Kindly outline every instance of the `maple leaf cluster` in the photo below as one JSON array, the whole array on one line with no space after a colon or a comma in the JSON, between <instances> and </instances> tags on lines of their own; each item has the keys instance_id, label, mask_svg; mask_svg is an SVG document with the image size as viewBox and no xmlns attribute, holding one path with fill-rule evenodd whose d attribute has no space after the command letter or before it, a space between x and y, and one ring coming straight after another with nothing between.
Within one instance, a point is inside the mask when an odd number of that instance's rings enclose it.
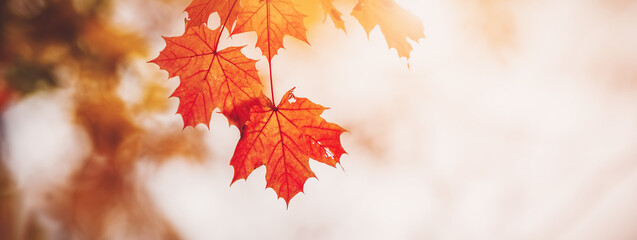
<instances>
[{"instance_id":1,"label":"maple leaf cluster","mask_svg":"<svg viewBox=\"0 0 637 240\"><path fill-rule=\"evenodd\" d=\"M298 4L312 4L314 1L288 0L193 0L185 10L188 14L185 33L176 37L165 37L166 46L152 62L168 72L170 77L180 76L180 84L172 95L180 100L177 112L182 115L185 127L202 123L208 126L213 112L217 108L242 133L230 163L234 168L233 182L247 178L255 168L265 165L267 186L273 190L288 203L297 194L303 191L303 186L307 179L315 176L309 165L309 158L335 167L344 152L339 136L346 130L336 124L328 122L320 116L326 108L307 99L295 97L291 90L286 93L278 105L274 105L274 94L272 90L270 99L263 94L263 86L255 66L256 61L247 57L241 52L243 47L230 47L219 49L222 33L226 29L230 36L247 32L257 32L256 45L267 59L270 73L270 84L272 85L272 60L283 46L283 37L290 36L307 43L306 28L303 22L306 15L299 11ZM386 38L389 48L396 48L400 57L408 57L412 47L406 39L417 40L424 37L422 24L414 15L403 9L391 0L359 0L351 13L361 24L368 33L378 25ZM330 17L337 28L345 30L342 13L334 7L331 0L315 0ZM213 29L206 25L212 13L217 13L220 19L220 25Z\"/></svg>"}]
</instances>

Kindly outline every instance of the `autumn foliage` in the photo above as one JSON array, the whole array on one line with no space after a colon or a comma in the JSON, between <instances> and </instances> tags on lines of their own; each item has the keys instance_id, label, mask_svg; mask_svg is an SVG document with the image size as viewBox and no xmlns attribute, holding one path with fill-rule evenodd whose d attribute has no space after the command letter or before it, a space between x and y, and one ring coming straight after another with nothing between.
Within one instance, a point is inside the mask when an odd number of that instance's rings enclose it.
<instances>
[{"instance_id":1,"label":"autumn foliage","mask_svg":"<svg viewBox=\"0 0 637 240\"><path fill-rule=\"evenodd\" d=\"M339 136L346 130L336 124L328 122L320 116L326 108L307 99L295 97L291 90L286 93L278 104L274 103L274 90L268 97L263 94L263 85L255 66L256 60L246 57L241 51L242 47L219 48L223 32L227 30L230 36L248 32L257 32L256 47L260 49L269 65L270 87L273 83L272 66L273 60L283 46L284 36L290 36L309 44L304 19L307 15L300 11L299 4L314 4L320 6L338 29L346 30L341 12L334 7L332 0L315 0L311 1L289 0L193 0L185 10L188 14L185 33L181 36L165 38L166 46L152 62L168 72L170 77L179 76L180 84L172 95L180 100L177 112L183 116L184 127L202 124L209 125L213 111L217 109L242 132L230 164L235 168L232 182L247 178L255 168L265 165L267 186L273 190L288 203L297 194L302 191L307 178L316 177L309 164L309 158L335 167L344 152ZM378 25L385 36L388 46L397 50L399 57L408 57L413 47L406 39L417 40L424 37L422 24L414 15L402 8L392 0L359 0L351 13L368 33ZM220 19L220 26L206 26L212 13L217 13Z\"/></svg>"}]
</instances>

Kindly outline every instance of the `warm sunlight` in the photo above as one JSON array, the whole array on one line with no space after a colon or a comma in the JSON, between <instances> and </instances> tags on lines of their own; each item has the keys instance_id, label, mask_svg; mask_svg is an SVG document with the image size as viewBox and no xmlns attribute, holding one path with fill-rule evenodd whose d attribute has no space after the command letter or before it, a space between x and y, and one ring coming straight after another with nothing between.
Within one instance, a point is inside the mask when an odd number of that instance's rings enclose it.
<instances>
[{"instance_id":1,"label":"warm sunlight","mask_svg":"<svg viewBox=\"0 0 637 240\"><path fill-rule=\"evenodd\" d=\"M633 223L637 215L637 84L637 1L422 0L229 0L116 0L94 1L52 0L9 0L0 2L0 189L0 239L579 239L636 239ZM278 109L268 105L273 94L276 105L285 97ZM226 23L227 30L213 30ZM208 16L209 9L222 9ZM232 12L238 2L241 12Z\"/></svg>"}]
</instances>

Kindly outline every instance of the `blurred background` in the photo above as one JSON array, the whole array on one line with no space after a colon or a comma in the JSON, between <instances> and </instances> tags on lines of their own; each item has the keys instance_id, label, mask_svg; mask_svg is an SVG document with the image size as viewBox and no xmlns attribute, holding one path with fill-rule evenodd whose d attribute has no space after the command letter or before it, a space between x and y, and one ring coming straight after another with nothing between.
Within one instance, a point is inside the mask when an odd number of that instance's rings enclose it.
<instances>
[{"instance_id":1,"label":"blurred background","mask_svg":"<svg viewBox=\"0 0 637 240\"><path fill-rule=\"evenodd\" d=\"M319 8L306 8L309 45L292 38L285 38L286 49L273 59L276 98L295 86L295 94L331 108L322 116L350 130L341 137L348 154L342 157L342 169L311 162L318 179L309 179L304 193L294 197L288 210L272 189L265 189L265 168L258 168L248 179L229 186L233 172L229 162L240 133L219 114L213 114L210 131L204 125L183 129L182 118L175 114L179 100L168 97L180 82L149 62L166 46L161 36L177 36L183 34L186 0L0 0L0 239L596 239L637 239L637 82L637 0L448 0L396 0L423 21L426 38L414 43L410 59L399 58L395 49L389 50L378 28L368 35L349 13L356 3L352 0L335 0L334 5L345 14L345 32L336 28ZM249 45L243 52L257 62L263 80L267 78L267 64L255 45L256 34L235 35L227 45ZM217 26L219 21L213 14L208 26Z\"/></svg>"}]
</instances>

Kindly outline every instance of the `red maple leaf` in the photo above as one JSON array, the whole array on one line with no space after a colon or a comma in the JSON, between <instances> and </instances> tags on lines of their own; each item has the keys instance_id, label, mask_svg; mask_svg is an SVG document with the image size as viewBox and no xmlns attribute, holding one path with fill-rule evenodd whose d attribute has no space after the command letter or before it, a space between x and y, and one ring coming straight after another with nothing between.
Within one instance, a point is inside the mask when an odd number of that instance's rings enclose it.
<instances>
[{"instance_id":1,"label":"red maple leaf","mask_svg":"<svg viewBox=\"0 0 637 240\"><path fill-rule=\"evenodd\" d=\"M242 8L238 15L237 24L231 34L236 34L245 32L256 31L257 35L257 41L256 46L260 48L269 61L275 56L280 48L283 48L283 39L285 35L289 35L307 43L306 32L307 31L303 23L304 15L297 11L294 4L289 0L241 0Z\"/></svg>"},{"instance_id":2,"label":"red maple leaf","mask_svg":"<svg viewBox=\"0 0 637 240\"><path fill-rule=\"evenodd\" d=\"M235 171L232 182L242 179L246 179L255 168L265 164L267 187L272 189L289 204L290 199L303 190L303 186L307 179L315 176L314 172L310 169L309 158L333 166L339 163L340 156L345 153L340 141L340 136L345 130L336 124L327 122L320 116L326 108L312 102L305 98L296 98L292 93L293 89L285 94L277 107L269 101L264 105L257 105L252 108L250 120L246 124L231 160L231 164Z\"/></svg>"},{"instance_id":3,"label":"red maple leaf","mask_svg":"<svg viewBox=\"0 0 637 240\"><path fill-rule=\"evenodd\" d=\"M225 22L224 26L231 27L237 18L237 13L240 8L239 0L233 0L229 1L223 0L193 0L188 6L185 10L188 14L189 19L186 23L186 28L198 26L208 22L209 17L212 13L216 12L219 16L222 22Z\"/></svg>"},{"instance_id":4,"label":"red maple leaf","mask_svg":"<svg viewBox=\"0 0 637 240\"><path fill-rule=\"evenodd\" d=\"M170 77L180 76L180 84L172 95L180 99L179 107L177 112L183 116L184 126L195 126L200 123L209 126L211 115L214 109L218 108L228 119L230 123L241 128L243 124L248 118L250 106L256 103L258 99L263 97L262 88L255 65L256 61L246 57L241 52L242 47L230 47L217 51L217 46L220 36L220 29L212 30L202 25L196 27L188 28L184 35L176 37L165 37L166 46L157 58L151 61L170 73Z\"/></svg>"}]
</instances>

